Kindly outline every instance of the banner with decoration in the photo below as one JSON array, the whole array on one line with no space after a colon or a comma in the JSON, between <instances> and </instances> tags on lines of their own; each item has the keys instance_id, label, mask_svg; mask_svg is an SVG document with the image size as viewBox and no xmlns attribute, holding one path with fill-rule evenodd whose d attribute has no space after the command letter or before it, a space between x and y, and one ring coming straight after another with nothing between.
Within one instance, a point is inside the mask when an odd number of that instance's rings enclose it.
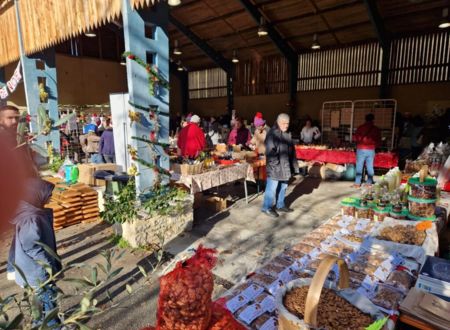
<instances>
[{"instance_id":1,"label":"banner with decoration","mask_svg":"<svg viewBox=\"0 0 450 330\"><path fill-rule=\"evenodd\" d=\"M15 91L19 83L20 83L22 79L21 68L21 63L19 62L10 80L4 86L0 88L0 98L2 99L6 99L9 95Z\"/></svg>"}]
</instances>

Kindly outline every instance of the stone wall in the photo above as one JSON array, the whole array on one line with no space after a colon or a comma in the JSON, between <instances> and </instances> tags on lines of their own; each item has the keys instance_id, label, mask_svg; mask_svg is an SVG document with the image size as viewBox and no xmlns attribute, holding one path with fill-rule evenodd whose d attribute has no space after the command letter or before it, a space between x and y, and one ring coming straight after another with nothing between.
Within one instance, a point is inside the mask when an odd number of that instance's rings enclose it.
<instances>
[{"instance_id":1,"label":"stone wall","mask_svg":"<svg viewBox=\"0 0 450 330\"><path fill-rule=\"evenodd\" d=\"M182 203L182 211L174 207L174 210L169 215L153 216L151 217L143 211L138 212L137 218L131 222L122 224L122 236L133 248L153 246L160 246L170 241L185 231L191 231L193 224L193 196L188 194L186 198Z\"/></svg>"}]
</instances>

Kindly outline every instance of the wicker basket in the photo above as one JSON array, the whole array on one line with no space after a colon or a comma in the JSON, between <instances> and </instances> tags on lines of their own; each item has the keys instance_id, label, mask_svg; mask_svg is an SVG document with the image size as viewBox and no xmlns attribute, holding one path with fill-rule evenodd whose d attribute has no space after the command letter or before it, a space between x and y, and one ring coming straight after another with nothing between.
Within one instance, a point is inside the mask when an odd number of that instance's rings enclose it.
<instances>
[{"instance_id":1,"label":"wicker basket","mask_svg":"<svg viewBox=\"0 0 450 330\"><path fill-rule=\"evenodd\" d=\"M203 162L196 164L172 164L172 168L174 172L183 175L193 175L202 173L203 169Z\"/></svg>"},{"instance_id":2,"label":"wicker basket","mask_svg":"<svg viewBox=\"0 0 450 330\"><path fill-rule=\"evenodd\" d=\"M308 330L312 328L318 328L317 313L321 292L327 278L329 272L336 262L339 268L339 289L349 288L349 274L347 266L344 260L333 256L328 256L320 264L310 284L310 287L306 298L304 319L302 323L293 321L294 317L290 317L290 313L282 306L278 306L278 311L279 315L278 320L278 330ZM296 285L296 287L302 286L304 285ZM283 301L281 298L281 305ZM306 325L312 325L310 327Z\"/></svg>"}]
</instances>

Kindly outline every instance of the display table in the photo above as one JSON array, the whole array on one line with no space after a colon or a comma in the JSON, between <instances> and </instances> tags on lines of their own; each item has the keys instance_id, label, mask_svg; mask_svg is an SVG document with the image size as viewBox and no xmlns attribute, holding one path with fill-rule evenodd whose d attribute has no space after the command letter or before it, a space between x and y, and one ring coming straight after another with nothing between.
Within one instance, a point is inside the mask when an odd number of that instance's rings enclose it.
<instances>
[{"instance_id":1,"label":"display table","mask_svg":"<svg viewBox=\"0 0 450 330\"><path fill-rule=\"evenodd\" d=\"M325 149L305 148L300 146L296 146L296 153L297 159L308 161L314 161L326 163L343 164L356 163L356 152L354 151L341 150ZM374 162L374 167L378 168L382 168L389 169L394 167L398 165L398 156L396 153L388 152L381 152L376 154Z\"/></svg>"},{"instance_id":2,"label":"display table","mask_svg":"<svg viewBox=\"0 0 450 330\"><path fill-rule=\"evenodd\" d=\"M200 174L192 175L182 175L177 173L173 173L171 179L186 186L190 189L191 194L201 192L209 189L240 180L244 180L244 184L246 201L248 201L248 197L246 181L250 181L255 182L255 178L252 165L247 163L237 163L237 164L228 166L220 167L210 170Z\"/></svg>"}]
</instances>

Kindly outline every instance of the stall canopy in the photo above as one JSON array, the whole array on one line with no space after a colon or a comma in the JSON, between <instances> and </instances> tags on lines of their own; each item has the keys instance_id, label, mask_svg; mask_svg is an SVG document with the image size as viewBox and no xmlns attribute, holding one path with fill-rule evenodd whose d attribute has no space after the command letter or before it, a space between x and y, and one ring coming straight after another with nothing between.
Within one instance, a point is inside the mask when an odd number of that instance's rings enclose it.
<instances>
[{"instance_id":1,"label":"stall canopy","mask_svg":"<svg viewBox=\"0 0 450 330\"><path fill-rule=\"evenodd\" d=\"M98 27L119 18L123 0L18 0L25 54L29 55L79 35L87 31ZM19 59L20 54L14 0L5 0L0 3L0 67L8 64ZM140 8L146 5L150 5L156 0L130 0L131 8Z\"/></svg>"}]
</instances>

